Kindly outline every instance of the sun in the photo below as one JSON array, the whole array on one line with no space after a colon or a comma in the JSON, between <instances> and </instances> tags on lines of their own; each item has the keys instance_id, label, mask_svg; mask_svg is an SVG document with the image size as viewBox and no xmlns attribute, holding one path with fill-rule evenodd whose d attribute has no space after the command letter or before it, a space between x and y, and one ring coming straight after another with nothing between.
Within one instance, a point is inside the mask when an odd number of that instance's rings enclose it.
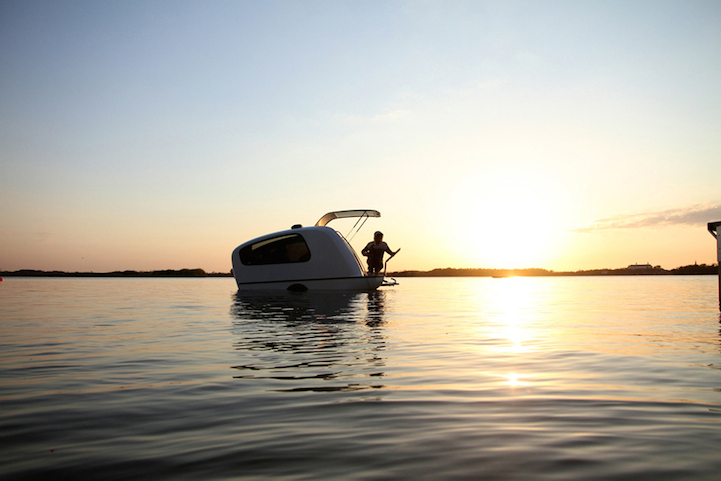
<instances>
[{"instance_id":1,"label":"sun","mask_svg":"<svg viewBox=\"0 0 721 481\"><path fill-rule=\"evenodd\" d=\"M504 268L519 268L542 267L554 253L559 235L563 230L561 226L564 212L562 191L551 177L524 169L505 168L472 175L457 184L457 188L447 197L447 231L452 233L451 245L456 252L456 256L464 261L468 267Z\"/></svg>"}]
</instances>

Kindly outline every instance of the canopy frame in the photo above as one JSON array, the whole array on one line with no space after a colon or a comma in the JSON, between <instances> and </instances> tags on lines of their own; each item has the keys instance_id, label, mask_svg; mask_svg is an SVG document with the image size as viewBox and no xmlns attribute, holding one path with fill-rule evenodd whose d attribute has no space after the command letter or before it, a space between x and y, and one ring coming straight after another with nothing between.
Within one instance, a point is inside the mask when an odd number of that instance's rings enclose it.
<instances>
[{"instance_id":1,"label":"canopy frame","mask_svg":"<svg viewBox=\"0 0 721 481\"><path fill-rule=\"evenodd\" d=\"M356 210L352 210L336 211L330 212L326 214L319 219L315 225L318 226L325 226L331 221L335 219L341 218L372 217L376 218L381 216L380 212L375 210L365 209L360 209Z\"/></svg>"}]
</instances>

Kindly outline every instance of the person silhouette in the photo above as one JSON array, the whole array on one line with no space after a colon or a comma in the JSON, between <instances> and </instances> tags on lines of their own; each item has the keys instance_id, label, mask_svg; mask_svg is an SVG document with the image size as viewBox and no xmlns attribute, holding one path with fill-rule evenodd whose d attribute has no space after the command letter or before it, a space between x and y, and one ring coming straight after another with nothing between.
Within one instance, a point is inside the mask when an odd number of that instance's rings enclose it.
<instances>
[{"instance_id":1,"label":"person silhouette","mask_svg":"<svg viewBox=\"0 0 721 481\"><path fill-rule=\"evenodd\" d=\"M383 233L377 230L374 235L374 240L368 243L362 251L361 254L367 257L369 275L379 275L383 267L383 257L384 253L390 254L389 260L400 251L400 248L394 252L389 247L386 242L383 241Z\"/></svg>"}]
</instances>

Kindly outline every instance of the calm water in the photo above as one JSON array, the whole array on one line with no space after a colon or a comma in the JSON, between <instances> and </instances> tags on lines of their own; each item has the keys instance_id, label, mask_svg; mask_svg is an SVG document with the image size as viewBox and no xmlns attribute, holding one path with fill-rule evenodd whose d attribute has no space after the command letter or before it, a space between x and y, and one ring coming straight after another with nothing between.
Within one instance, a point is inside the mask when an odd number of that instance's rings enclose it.
<instances>
[{"instance_id":1,"label":"calm water","mask_svg":"<svg viewBox=\"0 0 721 481\"><path fill-rule=\"evenodd\" d=\"M719 479L721 459L721 345L716 276L682 277L400 279L401 286L371 294L312 294L239 295L232 279L6 279L0 287L0 478L7 479L390 479L599 479Z\"/></svg>"}]
</instances>

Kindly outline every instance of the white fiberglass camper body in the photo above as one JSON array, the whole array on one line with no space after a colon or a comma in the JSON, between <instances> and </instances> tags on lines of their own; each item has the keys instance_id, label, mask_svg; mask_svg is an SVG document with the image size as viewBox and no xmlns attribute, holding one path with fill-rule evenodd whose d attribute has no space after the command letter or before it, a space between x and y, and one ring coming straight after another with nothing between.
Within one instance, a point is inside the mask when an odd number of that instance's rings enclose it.
<instances>
[{"instance_id":1,"label":"white fiberglass camper body","mask_svg":"<svg viewBox=\"0 0 721 481\"><path fill-rule=\"evenodd\" d=\"M353 217L365 220L369 217L380 217L380 212L373 210L352 210L326 213L313 227L304 227L297 225L288 230L262 236L251 240L237 247L232 254L233 274L240 290L252 290L265 289L298 291L315 290L336 290L367 291L374 290L383 284L384 275L367 275L361 261L346 239L337 231L325 225L333 219Z\"/></svg>"}]
</instances>

